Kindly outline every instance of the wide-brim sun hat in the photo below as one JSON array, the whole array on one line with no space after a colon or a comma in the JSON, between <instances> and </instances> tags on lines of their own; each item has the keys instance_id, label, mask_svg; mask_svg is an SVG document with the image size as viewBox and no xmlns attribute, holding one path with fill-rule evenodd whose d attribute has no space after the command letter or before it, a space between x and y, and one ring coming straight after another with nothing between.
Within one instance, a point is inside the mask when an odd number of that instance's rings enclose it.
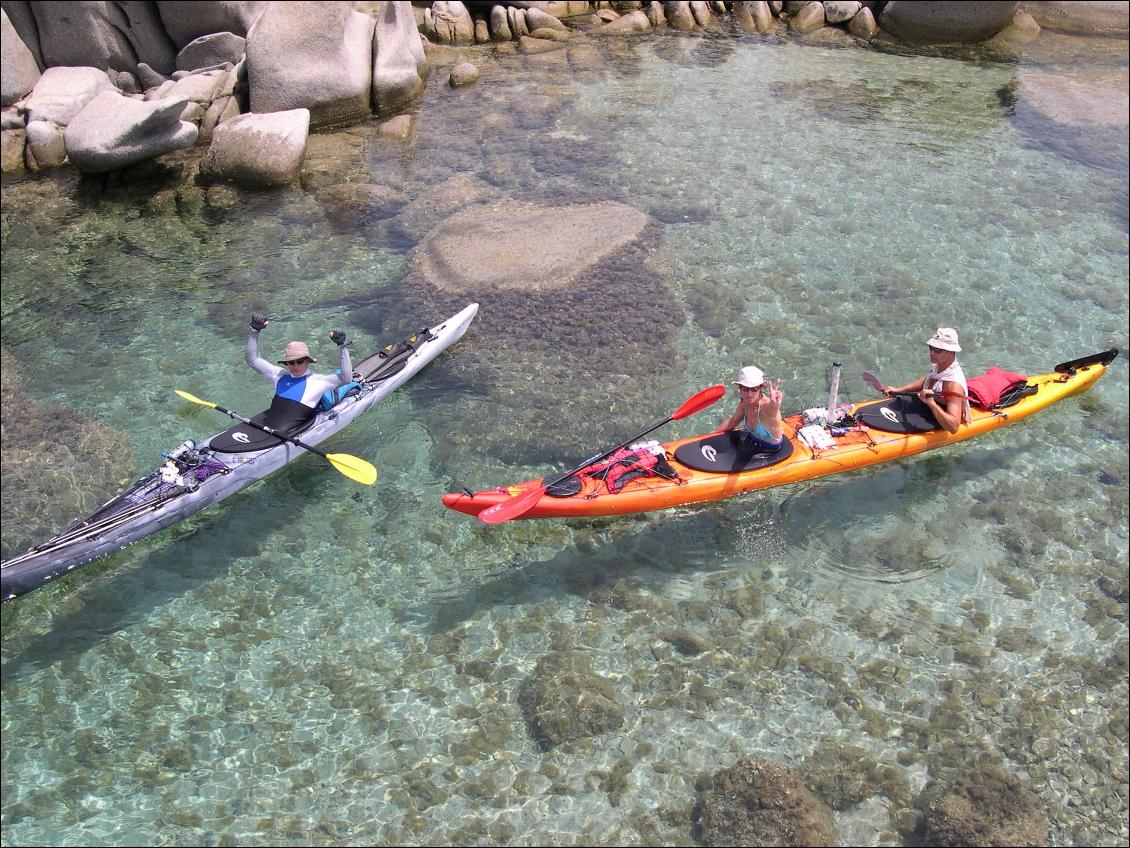
<instances>
[{"instance_id":1,"label":"wide-brim sun hat","mask_svg":"<svg viewBox=\"0 0 1130 848\"><path fill-rule=\"evenodd\" d=\"M764 372L756 366L745 366L739 370L737 377L733 382L737 385L752 388L760 386L765 382Z\"/></svg>"},{"instance_id":2,"label":"wide-brim sun hat","mask_svg":"<svg viewBox=\"0 0 1130 848\"><path fill-rule=\"evenodd\" d=\"M294 341L287 344L285 350L283 358L278 361L280 365L287 365L292 362L298 360L307 359L311 362L316 362L316 360L310 353L306 343L299 341Z\"/></svg>"},{"instance_id":3,"label":"wide-brim sun hat","mask_svg":"<svg viewBox=\"0 0 1130 848\"><path fill-rule=\"evenodd\" d=\"M944 327L938 328L933 336L926 344L931 347L953 352L961 352L957 330Z\"/></svg>"}]
</instances>

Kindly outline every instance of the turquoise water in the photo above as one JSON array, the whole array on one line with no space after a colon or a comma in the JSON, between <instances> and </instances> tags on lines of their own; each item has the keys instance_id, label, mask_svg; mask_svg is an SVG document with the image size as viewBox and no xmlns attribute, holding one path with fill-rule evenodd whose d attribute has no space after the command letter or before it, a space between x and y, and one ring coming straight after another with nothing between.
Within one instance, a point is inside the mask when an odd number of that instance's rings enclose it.
<instances>
[{"instance_id":1,"label":"turquoise water","mask_svg":"<svg viewBox=\"0 0 1130 848\"><path fill-rule=\"evenodd\" d=\"M364 352L447 314L416 315L407 250L454 207L413 203L463 179L481 199L619 200L662 221L645 276L618 283L679 328L656 344L644 334L621 337L592 314L593 350L554 348L555 313L532 315L489 292L464 291L454 300L484 302L484 314L460 344L330 443L379 467L379 484L363 491L311 457L175 528L3 608L3 844L689 844L697 779L752 753L798 768L842 744L857 747L888 777L835 815L841 844L897 844L921 788L983 759L1001 762L1047 805L1053 845L1127 841L1127 372L1124 354L1093 391L1007 430L917 461L685 510L612 520L484 525L441 508L443 492L523 479L544 470L536 456L564 467L663 416L688 395L755 359L781 378L790 410L821 404L829 362L843 360L849 396L865 397L860 371L908 381L925 366L922 343L938 324L960 328L966 367L1043 372L1059 361L1127 343L1127 164L1120 143L1097 133L1089 156L1074 158L1013 120L1000 93L1028 65L750 40L670 37L599 45L593 67L575 72L505 54L481 55L483 80L455 91L435 72L409 144L378 139L368 125L314 137L301 186L268 194L199 187L176 179L108 187L58 175L4 183L2 344L30 402L103 422L134 450L117 462L138 475L181 438L223 430L225 418L175 399L174 387L247 413L264 406L267 388L241 362L247 314L258 308L273 316L263 344L304 337L325 354L327 330L341 326ZM612 685L624 723L596 736L543 749L533 737L519 698L540 657L573 650ZM11 520L22 494L4 489L5 545L28 545L43 527ZM723 405L656 433L672 439L715 426ZM379 185L360 210L332 186ZM681 654L671 632L696 633L704 651ZM489 321L492 305L514 322L506 337ZM21 408L4 408L5 427L19 428ZM628 396L611 409L607 385Z\"/></svg>"}]
</instances>

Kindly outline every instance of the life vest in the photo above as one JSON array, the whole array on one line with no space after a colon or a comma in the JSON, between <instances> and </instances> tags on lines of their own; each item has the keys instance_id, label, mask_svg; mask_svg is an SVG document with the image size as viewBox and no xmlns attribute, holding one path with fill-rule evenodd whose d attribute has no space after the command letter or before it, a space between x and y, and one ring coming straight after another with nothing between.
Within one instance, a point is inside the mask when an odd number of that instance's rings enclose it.
<instances>
[{"instance_id":1,"label":"life vest","mask_svg":"<svg viewBox=\"0 0 1130 848\"><path fill-rule=\"evenodd\" d=\"M674 469L667 461L665 456L656 454L645 448L634 450L623 448L606 458L588 467L580 472L580 476L597 477L603 479L609 491L613 493L619 492L629 481L642 476L660 476L670 480L678 476Z\"/></svg>"},{"instance_id":2,"label":"life vest","mask_svg":"<svg viewBox=\"0 0 1130 848\"><path fill-rule=\"evenodd\" d=\"M1007 393L1026 384L1028 376L1021 374L1008 372L996 366L992 366L983 374L968 379L967 388L969 398L972 403L982 409L989 409L1001 402L1001 398Z\"/></svg>"},{"instance_id":3,"label":"life vest","mask_svg":"<svg viewBox=\"0 0 1130 848\"><path fill-rule=\"evenodd\" d=\"M361 384L356 381L352 381L332 389L326 390L322 395L315 407L315 412L324 412L330 410L338 403L347 397L359 392L361 388Z\"/></svg>"}]
</instances>

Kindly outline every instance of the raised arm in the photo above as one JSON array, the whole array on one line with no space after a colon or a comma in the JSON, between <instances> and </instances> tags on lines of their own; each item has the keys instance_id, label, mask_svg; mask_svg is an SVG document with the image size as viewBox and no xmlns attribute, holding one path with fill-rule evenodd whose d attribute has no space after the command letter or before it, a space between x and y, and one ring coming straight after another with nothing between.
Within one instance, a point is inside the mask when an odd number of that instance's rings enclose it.
<instances>
[{"instance_id":1,"label":"raised arm","mask_svg":"<svg viewBox=\"0 0 1130 848\"><path fill-rule=\"evenodd\" d=\"M267 326L268 320L265 315L258 313L253 313L250 323L251 330L245 348L245 360L250 367L270 382L274 383L283 370L279 367L271 364L262 358L259 353L258 341L261 330Z\"/></svg>"},{"instance_id":2,"label":"raised arm","mask_svg":"<svg viewBox=\"0 0 1130 848\"><path fill-rule=\"evenodd\" d=\"M346 338L346 334L342 331L336 329L330 332L330 339L339 347L340 357L339 373L338 385L343 385L353 380L353 371L350 355L348 349L349 344Z\"/></svg>"}]
</instances>

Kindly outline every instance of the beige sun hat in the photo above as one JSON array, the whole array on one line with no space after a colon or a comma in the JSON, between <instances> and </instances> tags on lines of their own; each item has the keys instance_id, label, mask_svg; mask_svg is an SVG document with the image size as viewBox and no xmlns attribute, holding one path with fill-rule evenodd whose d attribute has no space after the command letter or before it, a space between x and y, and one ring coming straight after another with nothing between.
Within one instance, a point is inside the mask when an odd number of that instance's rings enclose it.
<instances>
[{"instance_id":1,"label":"beige sun hat","mask_svg":"<svg viewBox=\"0 0 1130 848\"><path fill-rule=\"evenodd\" d=\"M279 360L279 364L284 365L296 360L308 359L312 362L316 362L315 358L311 356L308 347L306 343L299 341L292 341L287 344L285 350L284 357Z\"/></svg>"},{"instance_id":2,"label":"beige sun hat","mask_svg":"<svg viewBox=\"0 0 1130 848\"><path fill-rule=\"evenodd\" d=\"M953 352L961 352L959 341L956 329L943 327L937 329L933 337L927 342L928 346Z\"/></svg>"},{"instance_id":3,"label":"beige sun hat","mask_svg":"<svg viewBox=\"0 0 1130 848\"><path fill-rule=\"evenodd\" d=\"M746 366L740 369L734 382L736 385L753 388L761 385L766 381L762 370L755 366Z\"/></svg>"}]
</instances>

